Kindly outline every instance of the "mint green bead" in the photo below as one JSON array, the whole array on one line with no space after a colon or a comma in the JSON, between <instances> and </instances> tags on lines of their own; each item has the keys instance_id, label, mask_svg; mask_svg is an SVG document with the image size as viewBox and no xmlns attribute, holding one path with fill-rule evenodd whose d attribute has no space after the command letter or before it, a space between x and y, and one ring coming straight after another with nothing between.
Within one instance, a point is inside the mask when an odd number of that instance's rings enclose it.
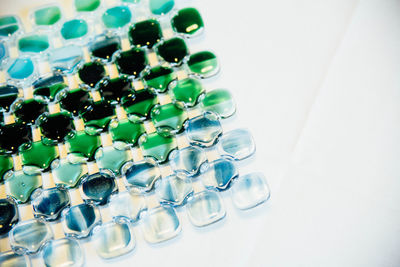
<instances>
[{"instance_id":1,"label":"mint green bead","mask_svg":"<svg viewBox=\"0 0 400 267\"><path fill-rule=\"evenodd\" d=\"M124 6L117 6L104 11L106 12L102 15L102 19L104 24L107 28L120 28L126 25L131 21L132 15L128 7Z\"/></svg>"},{"instance_id":2,"label":"mint green bead","mask_svg":"<svg viewBox=\"0 0 400 267\"><path fill-rule=\"evenodd\" d=\"M67 40L72 39L79 38L87 34L88 32L88 26L86 22L86 21L79 19L75 19L65 22L61 29L61 34L63 38Z\"/></svg>"}]
</instances>

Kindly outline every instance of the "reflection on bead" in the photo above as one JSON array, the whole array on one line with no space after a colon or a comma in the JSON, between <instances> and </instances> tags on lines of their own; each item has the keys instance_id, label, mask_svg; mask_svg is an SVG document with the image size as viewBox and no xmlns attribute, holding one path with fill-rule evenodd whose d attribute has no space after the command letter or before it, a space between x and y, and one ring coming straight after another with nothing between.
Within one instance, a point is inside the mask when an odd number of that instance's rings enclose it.
<instances>
[{"instance_id":1,"label":"reflection on bead","mask_svg":"<svg viewBox=\"0 0 400 267\"><path fill-rule=\"evenodd\" d=\"M177 173L182 173L188 176L193 176L198 174L202 165L207 162L207 158L205 152L201 148L193 146L189 146L179 150L172 151L169 157L169 161L173 170Z\"/></svg>"},{"instance_id":2,"label":"reflection on bead","mask_svg":"<svg viewBox=\"0 0 400 267\"><path fill-rule=\"evenodd\" d=\"M52 240L45 245L43 249L43 260L46 267L80 267L84 265L84 253L77 240L69 238L63 238L56 240Z\"/></svg>"},{"instance_id":3,"label":"reflection on bead","mask_svg":"<svg viewBox=\"0 0 400 267\"><path fill-rule=\"evenodd\" d=\"M1 267L30 267L31 265L30 258L26 255L19 255L15 253L12 251L8 251L6 252L0 253L0 259Z\"/></svg>"},{"instance_id":4,"label":"reflection on bead","mask_svg":"<svg viewBox=\"0 0 400 267\"><path fill-rule=\"evenodd\" d=\"M139 162L130 162L123 166L124 179L126 186L134 191L143 192L149 191L153 188L155 181L161 177L160 170L157 163L153 159L149 158Z\"/></svg>"},{"instance_id":5,"label":"reflection on bead","mask_svg":"<svg viewBox=\"0 0 400 267\"><path fill-rule=\"evenodd\" d=\"M63 220L62 222L65 235L77 238L82 238L86 237L91 234L92 229L97 225L101 223L101 217L100 212L98 208L94 206L89 204L84 203L65 209L62 213Z\"/></svg>"},{"instance_id":6,"label":"reflection on bead","mask_svg":"<svg viewBox=\"0 0 400 267\"><path fill-rule=\"evenodd\" d=\"M193 118L187 121L185 127L187 136L189 140L192 145L196 145L204 147L209 147L217 143L219 138L222 134L222 127L218 117L215 113L209 112L205 112L204 114Z\"/></svg>"},{"instance_id":7,"label":"reflection on bead","mask_svg":"<svg viewBox=\"0 0 400 267\"><path fill-rule=\"evenodd\" d=\"M202 176L202 181L204 185L208 188L212 189L223 190L229 188L230 184L233 179L237 178L238 174L237 168L235 166L233 161L229 159L225 158L220 158L210 163L209 166L205 167L204 173Z\"/></svg>"},{"instance_id":8,"label":"reflection on bead","mask_svg":"<svg viewBox=\"0 0 400 267\"><path fill-rule=\"evenodd\" d=\"M217 192L207 190L195 194L188 199L186 207L188 214L190 220L193 225L200 227L208 225L216 222L220 220L225 217L225 210L221 199Z\"/></svg>"},{"instance_id":9,"label":"reflection on bead","mask_svg":"<svg viewBox=\"0 0 400 267\"><path fill-rule=\"evenodd\" d=\"M126 192L121 192L112 196L110 200L109 206L111 215L114 219L124 218L130 220L131 222L135 222L139 220L142 211L146 210L146 203L144 198L142 195L125 191Z\"/></svg>"},{"instance_id":10,"label":"reflection on bead","mask_svg":"<svg viewBox=\"0 0 400 267\"><path fill-rule=\"evenodd\" d=\"M256 148L254 140L251 134L248 130L244 129L235 129L223 135L220 142L220 146L222 153L227 155L231 157L236 160L241 160L251 156L255 153Z\"/></svg>"},{"instance_id":11,"label":"reflection on bead","mask_svg":"<svg viewBox=\"0 0 400 267\"><path fill-rule=\"evenodd\" d=\"M174 174L162 179L156 189L157 194L160 199L162 203L170 204L174 206L179 206L185 203L186 199L193 193L192 182L186 176L182 175L176 175Z\"/></svg>"},{"instance_id":12,"label":"reflection on bead","mask_svg":"<svg viewBox=\"0 0 400 267\"><path fill-rule=\"evenodd\" d=\"M142 222L142 229L144 237L148 243L157 243L168 240L178 235L181 230L180 223L175 211L172 207L166 206L159 206L148 211Z\"/></svg>"}]
</instances>

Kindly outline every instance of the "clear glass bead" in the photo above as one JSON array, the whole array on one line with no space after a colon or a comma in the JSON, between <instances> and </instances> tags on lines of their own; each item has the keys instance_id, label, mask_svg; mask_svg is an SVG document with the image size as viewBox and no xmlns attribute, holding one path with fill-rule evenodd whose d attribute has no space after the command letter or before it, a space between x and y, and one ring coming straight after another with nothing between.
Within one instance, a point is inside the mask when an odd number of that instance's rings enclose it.
<instances>
[{"instance_id":1,"label":"clear glass bead","mask_svg":"<svg viewBox=\"0 0 400 267\"><path fill-rule=\"evenodd\" d=\"M225 217L225 211L223 203L220 197L217 192L207 190L195 194L191 197L188 200L186 207L188 214L188 216L192 224L199 227L205 226L216 222L220 220Z\"/></svg>"}]
</instances>

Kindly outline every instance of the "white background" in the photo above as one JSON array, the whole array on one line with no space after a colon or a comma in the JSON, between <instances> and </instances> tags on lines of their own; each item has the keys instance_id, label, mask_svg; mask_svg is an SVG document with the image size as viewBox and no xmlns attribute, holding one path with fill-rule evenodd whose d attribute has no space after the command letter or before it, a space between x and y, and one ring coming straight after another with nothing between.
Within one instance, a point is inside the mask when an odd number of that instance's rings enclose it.
<instances>
[{"instance_id":1,"label":"white background","mask_svg":"<svg viewBox=\"0 0 400 267\"><path fill-rule=\"evenodd\" d=\"M140 229L136 226L137 246L134 252L118 260L105 262L98 258L90 244L85 244L87 266L330 266L400 266L400 110L400 0L294 0L234 1L198 0L191 3L201 11L206 27L205 36L189 43L192 52L211 48L219 57L222 68L221 76L206 83L207 88L225 87L231 90L237 102L238 112L235 119L224 125L225 129L244 126L250 129L257 141L257 155L241 166L240 172L263 171L267 176L272 192L272 198L268 203L248 212L240 212L233 207L228 194L223 194L228 216L222 221L204 229L197 229L190 224L183 209L179 214L184 229L179 237L159 245L149 245L143 239ZM44 1L1 0L1 14L24 12Z\"/></svg>"}]
</instances>

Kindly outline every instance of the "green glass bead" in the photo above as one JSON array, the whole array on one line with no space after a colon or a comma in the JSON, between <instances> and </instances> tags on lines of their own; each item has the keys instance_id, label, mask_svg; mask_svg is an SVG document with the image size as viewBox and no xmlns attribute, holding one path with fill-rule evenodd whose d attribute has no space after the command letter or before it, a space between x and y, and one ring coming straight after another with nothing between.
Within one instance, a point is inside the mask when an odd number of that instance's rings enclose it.
<instances>
[{"instance_id":1,"label":"green glass bead","mask_svg":"<svg viewBox=\"0 0 400 267\"><path fill-rule=\"evenodd\" d=\"M30 99L23 101L22 98L20 102L19 100L14 103L13 110L15 116L17 120L28 124L34 123L39 116L45 112L48 111L47 105L45 101L40 99Z\"/></svg>"},{"instance_id":2,"label":"green glass bead","mask_svg":"<svg viewBox=\"0 0 400 267\"><path fill-rule=\"evenodd\" d=\"M139 139L139 145L142 151L144 157L151 157L156 159L160 163L165 162L168 158L169 153L177 148L177 143L175 138L171 136L165 136L155 132L156 133L146 134L142 135Z\"/></svg>"},{"instance_id":3,"label":"green glass bead","mask_svg":"<svg viewBox=\"0 0 400 267\"><path fill-rule=\"evenodd\" d=\"M185 111L173 103L169 103L164 105L158 105L153 108L150 115L153 123L159 133L164 134L175 134L181 132L183 129L183 125L187 118L187 115Z\"/></svg>"},{"instance_id":4,"label":"green glass bead","mask_svg":"<svg viewBox=\"0 0 400 267\"><path fill-rule=\"evenodd\" d=\"M142 71L146 68L147 64L147 61L146 54L143 49L137 48L133 48L130 50L119 53L116 57L115 62L120 73L131 75L138 77Z\"/></svg>"},{"instance_id":5,"label":"green glass bead","mask_svg":"<svg viewBox=\"0 0 400 267\"><path fill-rule=\"evenodd\" d=\"M86 63L79 69L78 73L80 80L90 87L95 87L95 86L101 79L105 77L106 73L104 66L99 62L97 61L93 61L95 62L90 62Z\"/></svg>"},{"instance_id":6,"label":"green glass bead","mask_svg":"<svg viewBox=\"0 0 400 267\"><path fill-rule=\"evenodd\" d=\"M101 145L101 141L99 136L95 135L90 135L83 131L78 132L74 132L72 136L67 140L67 146L69 152L75 160L71 160L73 163L78 162L83 162L87 160L92 161L94 158L95 152Z\"/></svg>"},{"instance_id":7,"label":"green glass bead","mask_svg":"<svg viewBox=\"0 0 400 267\"><path fill-rule=\"evenodd\" d=\"M204 93L204 89L201 83L196 79L191 78L187 78L182 80L176 81L170 84L169 88L169 92L173 100L177 103L187 107L191 107L196 105L199 97Z\"/></svg>"},{"instance_id":8,"label":"green glass bead","mask_svg":"<svg viewBox=\"0 0 400 267\"><path fill-rule=\"evenodd\" d=\"M123 97L121 102L124 109L127 113L133 115L138 116L138 117L143 119L148 117L153 106L158 103L157 96L149 90L145 89L137 91L124 97Z\"/></svg>"},{"instance_id":9,"label":"green glass bead","mask_svg":"<svg viewBox=\"0 0 400 267\"><path fill-rule=\"evenodd\" d=\"M203 51L191 55L187 63L190 70L192 72L203 78L209 77L216 74L219 70L219 66L217 58L212 52L208 51Z\"/></svg>"},{"instance_id":10,"label":"green glass bead","mask_svg":"<svg viewBox=\"0 0 400 267\"><path fill-rule=\"evenodd\" d=\"M45 35L30 35L32 36L27 36L20 39L19 38L18 45L18 49L22 52L39 53L49 48L49 44L48 37Z\"/></svg>"},{"instance_id":11,"label":"green glass bead","mask_svg":"<svg viewBox=\"0 0 400 267\"><path fill-rule=\"evenodd\" d=\"M63 76L59 75L55 74L57 75L53 75L45 76L39 79L32 84L34 89L33 94L36 96L40 96L48 100L53 101L58 93L63 89L67 87L68 86L64 83L64 79Z\"/></svg>"},{"instance_id":12,"label":"green glass bead","mask_svg":"<svg viewBox=\"0 0 400 267\"><path fill-rule=\"evenodd\" d=\"M19 148L20 155L24 170L27 174L35 173L41 170L47 170L50 166L53 160L55 160L58 156L58 152L55 146L46 144L41 141L31 143L27 143L23 145Z\"/></svg>"},{"instance_id":13,"label":"green glass bead","mask_svg":"<svg viewBox=\"0 0 400 267\"><path fill-rule=\"evenodd\" d=\"M63 160L56 160L52 163L51 168L52 166L52 173L53 179L56 185L59 186L69 188L73 188L77 186L80 180L84 173L83 172L83 168L82 164L78 163L75 164L71 163L66 159L61 159Z\"/></svg>"},{"instance_id":14,"label":"green glass bead","mask_svg":"<svg viewBox=\"0 0 400 267\"><path fill-rule=\"evenodd\" d=\"M104 24L107 28L120 28L126 25L131 21L132 15L128 7L124 6L116 6L105 11L105 12L102 16L102 20Z\"/></svg>"},{"instance_id":15,"label":"green glass bead","mask_svg":"<svg viewBox=\"0 0 400 267\"><path fill-rule=\"evenodd\" d=\"M90 12L96 10L100 5L100 0L75 0L74 2L76 10L79 12Z\"/></svg>"},{"instance_id":16,"label":"green glass bead","mask_svg":"<svg viewBox=\"0 0 400 267\"><path fill-rule=\"evenodd\" d=\"M4 181L3 180L3 177L5 173L13 168L13 161L11 157L4 155L0 155L0 182Z\"/></svg>"},{"instance_id":17,"label":"green glass bead","mask_svg":"<svg viewBox=\"0 0 400 267\"><path fill-rule=\"evenodd\" d=\"M42 8L35 11L33 15L34 19L36 25L45 26L49 26L53 25L58 22L61 18L61 11L59 7L55 6L51 6L43 8Z\"/></svg>"},{"instance_id":18,"label":"green glass bead","mask_svg":"<svg viewBox=\"0 0 400 267\"><path fill-rule=\"evenodd\" d=\"M175 4L174 0L150 0L149 3L150 10L153 14L158 15L162 15L166 14L172 10Z\"/></svg>"},{"instance_id":19,"label":"green glass bead","mask_svg":"<svg viewBox=\"0 0 400 267\"><path fill-rule=\"evenodd\" d=\"M14 16L2 16L4 17L0 17L0 36L6 37L10 36L19 30L20 27L17 18Z\"/></svg>"},{"instance_id":20,"label":"green glass bead","mask_svg":"<svg viewBox=\"0 0 400 267\"><path fill-rule=\"evenodd\" d=\"M40 176L36 175L28 175L21 171L15 172L7 173L5 179L5 183L7 195L13 197L19 203L25 203L29 200L31 195L34 190L40 187L42 183Z\"/></svg>"},{"instance_id":21,"label":"green glass bead","mask_svg":"<svg viewBox=\"0 0 400 267\"><path fill-rule=\"evenodd\" d=\"M129 31L129 37L131 44L138 47L146 46L151 49L156 43L160 42L162 35L161 27L158 21L152 19L150 20L142 21L134 24Z\"/></svg>"},{"instance_id":22,"label":"green glass bead","mask_svg":"<svg viewBox=\"0 0 400 267\"><path fill-rule=\"evenodd\" d=\"M117 51L121 49L120 39L117 37L110 37L103 35L98 37L97 37L95 41L89 45L88 49L92 56L97 58L107 63L111 61L112 59L113 54Z\"/></svg>"},{"instance_id":23,"label":"green glass bead","mask_svg":"<svg viewBox=\"0 0 400 267\"><path fill-rule=\"evenodd\" d=\"M207 111L211 111L217 114L222 118L226 118L232 116L235 112L236 108L235 107L235 103L231 94L228 90L222 89L217 89L206 93L200 101L200 106L203 110Z\"/></svg>"},{"instance_id":24,"label":"green glass bead","mask_svg":"<svg viewBox=\"0 0 400 267\"><path fill-rule=\"evenodd\" d=\"M96 153L95 156L96 161L99 168L111 170L114 174L118 175L120 174L120 170L124 163L128 162L128 154L126 150L125 149L121 149L121 150L111 146L107 147L101 148L99 148Z\"/></svg>"},{"instance_id":25,"label":"green glass bead","mask_svg":"<svg viewBox=\"0 0 400 267\"><path fill-rule=\"evenodd\" d=\"M139 138L145 131L143 124L138 120L130 119L125 119L119 120L115 119L109 123L109 132L113 141L116 142L124 142L128 144L131 144L136 145Z\"/></svg>"},{"instance_id":26,"label":"green glass bead","mask_svg":"<svg viewBox=\"0 0 400 267\"><path fill-rule=\"evenodd\" d=\"M192 35L199 31L203 29L204 25L202 18L199 12L194 8L185 8L180 10L179 10L177 15L174 16L171 21L173 27L176 32L188 35Z\"/></svg>"},{"instance_id":27,"label":"green glass bead","mask_svg":"<svg viewBox=\"0 0 400 267\"><path fill-rule=\"evenodd\" d=\"M74 39L82 37L88 33L88 26L87 22L81 19L74 19L64 23L60 31L63 38L67 40Z\"/></svg>"},{"instance_id":28,"label":"green glass bead","mask_svg":"<svg viewBox=\"0 0 400 267\"><path fill-rule=\"evenodd\" d=\"M122 2L126 3L130 3L135 4L140 3L140 0L122 0Z\"/></svg>"},{"instance_id":29,"label":"green glass bead","mask_svg":"<svg viewBox=\"0 0 400 267\"><path fill-rule=\"evenodd\" d=\"M166 91L168 88L169 83L177 78L175 73L174 73L173 69L166 67L160 66L156 66L148 71L148 72L144 74L143 78L147 87L161 93Z\"/></svg>"},{"instance_id":30,"label":"green glass bead","mask_svg":"<svg viewBox=\"0 0 400 267\"><path fill-rule=\"evenodd\" d=\"M159 45L157 47L157 54L161 57L167 62L175 64L180 64L185 58L189 53L188 49L184 40L180 38L176 37L165 41Z\"/></svg>"},{"instance_id":31,"label":"green glass bead","mask_svg":"<svg viewBox=\"0 0 400 267\"><path fill-rule=\"evenodd\" d=\"M108 126L109 122L115 117L115 110L113 106L109 103L105 101L98 101L100 102L95 102L86 107L86 108L80 115L83 120L85 124L85 129L88 133L92 134L96 134L101 132L105 130Z\"/></svg>"}]
</instances>

